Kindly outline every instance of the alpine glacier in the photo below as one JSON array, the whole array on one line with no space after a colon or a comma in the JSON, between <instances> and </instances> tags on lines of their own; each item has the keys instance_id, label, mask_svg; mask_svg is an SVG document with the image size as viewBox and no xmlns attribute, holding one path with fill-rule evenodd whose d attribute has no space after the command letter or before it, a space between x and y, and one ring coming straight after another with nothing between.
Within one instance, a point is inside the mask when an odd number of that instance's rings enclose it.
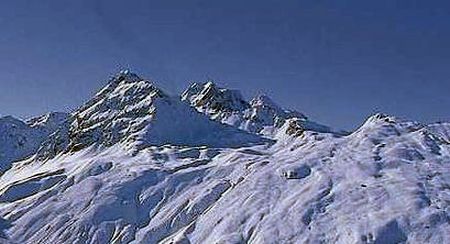
<instances>
[{"instance_id":1,"label":"alpine glacier","mask_svg":"<svg viewBox=\"0 0 450 244\"><path fill-rule=\"evenodd\" d=\"M179 97L168 94L151 82L128 71L123 71L109 80L108 84L91 99L70 114L52 113L25 121L9 117L0 117L0 240L5 243L450 243L450 123L443 122L426 125L379 113L370 116L356 131L345 133L313 121L300 112L283 109L268 97L263 94L247 102L238 91L219 87L211 81L193 84Z\"/></svg>"}]
</instances>

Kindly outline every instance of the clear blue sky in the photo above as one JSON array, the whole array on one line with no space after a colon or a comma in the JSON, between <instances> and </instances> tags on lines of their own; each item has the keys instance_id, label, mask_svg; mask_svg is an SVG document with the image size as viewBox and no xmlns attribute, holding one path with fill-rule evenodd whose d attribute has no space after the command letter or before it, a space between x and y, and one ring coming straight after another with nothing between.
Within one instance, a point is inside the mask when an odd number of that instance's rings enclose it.
<instances>
[{"instance_id":1,"label":"clear blue sky","mask_svg":"<svg viewBox=\"0 0 450 244\"><path fill-rule=\"evenodd\" d=\"M281 105L301 111L316 120L337 128L350 129L360 124L365 117L376 110L425 122L450 118L450 1L383 0L379 1L278 1L223 1L207 0L203 1L95 0L41 0L37 1L3 0L0 9L0 115L9 114L24 118L50 111L68 111L78 106L104 85L108 77L122 68L129 68L145 77L157 81L161 87L174 94L187 87L190 81L211 78L223 85L240 89L247 98L264 91Z\"/></svg>"}]
</instances>

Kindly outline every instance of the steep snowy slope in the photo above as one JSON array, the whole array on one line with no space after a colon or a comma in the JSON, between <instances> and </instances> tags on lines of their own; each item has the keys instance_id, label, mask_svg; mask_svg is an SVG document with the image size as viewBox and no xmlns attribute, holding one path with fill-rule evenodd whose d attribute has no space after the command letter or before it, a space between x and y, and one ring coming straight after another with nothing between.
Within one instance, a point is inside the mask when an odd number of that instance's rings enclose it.
<instances>
[{"instance_id":1,"label":"steep snowy slope","mask_svg":"<svg viewBox=\"0 0 450 244\"><path fill-rule=\"evenodd\" d=\"M63 113L51 113L35 118L34 118L27 122L22 121L9 116L0 118L0 172L2 172L9 168L12 162L18 160L23 159L35 153L40 145L51 133L55 132L60 125L67 118L67 114Z\"/></svg>"},{"instance_id":2,"label":"steep snowy slope","mask_svg":"<svg viewBox=\"0 0 450 244\"><path fill-rule=\"evenodd\" d=\"M450 146L426 126L380 114L373 115L356 131L346 136L321 130L320 126L302 118L288 118L271 134L276 143L212 121L162 92L152 84L129 73L122 73L90 101L71 115L71 119L46 141L40 152L53 151L45 157L31 158L18 162L0 178L0 236L5 242L24 243L332 243L450 243Z\"/></svg>"},{"instance_id":3,"label":"steep snowy slope","mask_svg":"<svg viewBox=\"0 0 450 244\"><path fill-rule=\"evenodd\" d=\"M120 142L128 145L132 148L149 145L178 144L221 146L240 146L264 141L257 136L212 121L177 99L168 95L157 87L152 82L143 79L128 71L123 71L110 80L108 84L89 101L71 115L68 123L44 143L38 153L41 158L50 158L60 153L78 151L94 144L104 146L110 146Z\"/></svg>"}]
</instances>

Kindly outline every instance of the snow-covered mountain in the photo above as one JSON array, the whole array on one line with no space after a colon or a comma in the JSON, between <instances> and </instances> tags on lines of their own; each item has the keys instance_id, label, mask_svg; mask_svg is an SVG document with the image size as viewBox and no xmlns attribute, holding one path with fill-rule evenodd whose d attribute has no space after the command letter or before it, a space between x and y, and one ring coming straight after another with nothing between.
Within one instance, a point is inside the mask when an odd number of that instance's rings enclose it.
<instances>
[{"instance_id":1,"label":"snow-covered mountain","mask_svg":"<svg viewBox=\"0 0 450 244\"><path fill-rule=\"evenodd\" d=\"M194 84L183 93L180 99L161 90L154 84L126 70L109 80L107 85L90 100L69 115L49 115L23 122L9 117L0 119L0 150L7 158L2 165L13 165L0 176L0 237L7 243L381 243L450 243L450 161L449 126L445 123L426 125L381 114L372 115L355 131L346 135L314 122L301 113L284 110L264 95L247 102L237 91L217 87L214 83ZM13 147L24 138L27 146Z\"/></svg>"},{"instance_id":2,"label":"snow-covered mountain","mask_svg":"<svg viewBox=\"0 0 450 244\"><path fill-rule=\"evenodd\" d=\"M207 115L212 119L238 128L250 132L269 136L273 136L277 129L283 125L287 119L295 118L299 123L303 124L305 129L311 129L318 130L322 132L331 132L331 128L309 121L305 115L300 112L282 109L282 108L265 95L259 95L249 101L245 100L239 91L219 87L211 81L204 83L194 83L182 93L181 100L189 103L199 111Z\"/></svg>"},{"instance_id":3,"label":"snow-covered mountain","mask_svg":"<svg viewBox=\"0 0 450 244\"><path fill-rule=\"evenodd\" d=\"M107 85L92 98L77 110L71 114L65 127L61 128L47 140L38 152L39 156L52 157L59 153L74 152L93 145L108 147L120 142L134 148L144 147L148 145L181 144L193 145L197 146L206 145L223 147L224 146L239 146L262 142L260 137L210 120L182 102L176 97L169 96L150 81L141 78L135 74L128 71L123 71L110 80Z\"/></svg>"},{"instance_id":4,"label":"snow-covered mountain","mask_svg":"<svg viewBox=\"0 0 450 244\"><path fill-rule=\"evenodd\" d=\"M31 156L34 154L44 140L51 134L56 131L61 124L66 120L68 115L64 113L50 113L39 117L30 119L29 121L25 122L10 116L0 117L0 172L3 172L10 167L12 162L21 159Z\"/></svg>"}]
</instances>

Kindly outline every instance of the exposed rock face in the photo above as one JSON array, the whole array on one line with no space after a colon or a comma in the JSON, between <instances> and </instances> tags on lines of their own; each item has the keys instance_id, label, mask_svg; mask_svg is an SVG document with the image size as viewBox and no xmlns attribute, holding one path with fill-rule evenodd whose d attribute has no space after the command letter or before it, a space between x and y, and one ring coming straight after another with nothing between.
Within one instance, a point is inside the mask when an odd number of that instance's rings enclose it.
<instances>
[{"instance_id":1,"label":"exposed rock face","mask_svg":"<svg viewBox=\"0 0 450 244\"><path fill-rule=\"evenodd\" d=\"M169 96L153 85L150 81L144 80L129 71L124 71L110 81L110 83L82 107L72 114L73 121L69 129L69 135L70 139L69 148L73 150L83 148L97 142L109 146L123 140L136 139L137 133L143 130L148 123L155 115L157 101L171 103Z\"/></svg>"},{"instance_id":2,"label":"exposed rock face","mask_svg":"<svg viewBox=\"0 0 450 244\"><path fill-rule=\"evenodd\" d=\"M211 115L212 116L217 115L221 115L221 113L230 113L234 111L240 111L249 108L249 104L244 100L240 92L236 90L225 89L223 88L218 88L212 81L204 83L195 83L190 86L187 90L183 92L182 96L182 100L190 102L194 107Z\"/></svg>"},{"instance_id":3,"label":"exposed rock face","mask_svg":"<svg viewBox=\"0 0 450 244\"><path fill-rule=\"evenodd\" d=\"M61 152L68 151L77 151L96 143L102 145L109 146L133 136L144 127L147 121L154 113L154 109L153 105L155 100L167 98L167 96L150 82L142 79L136 75L128 71L122 71L116 76L112 78L106 86L80 108L71 114L66 124L50 137L40 150L39 155L44 157L53 156Z\"/></svg>"},{"instance_id":4,"label":"exposed rock face","mask_svg":"<svg viewBox=\"0 0 450 244\"><path fill-rule=\"evenodd\" d=\"M38 152L41 158L47 158L52 157L62 152L75 152L95 144L108 147L120 142L134 146L156 145L167 143L178 144L186 142L201 145L211 142L213 136L220 136L229 135L229 140L235 143L244 138L248 139L249 144L260 140L257 136L242 132L235 133L237 130L209 120L189 106L181 102L178 98L169 96L150 81L141 78L135 74L128 71L122 71L110 80L108 84L80 108L71 114L66 124L47 140ZM235 134L239 134L243 138L236 138ZM216 140L218 145L224 142Z\"/></svg>"},{"instance_id":5,"label":"exposed rock face","mask_svg":"<svg viewBox=\"0 0 450 244\"><path fill-rule=\"evenodd\" d=\"M292 111L283 109L274 102L266 95L260 95L254 98L249 102L243 98L239 91L216 87L217 85L210 81L205 83L195 83L183 92L182 96L182 100L188 102L199 111L207 115L214 120L254 133L260 133L269 136L273 136L274 132L284 124L287 118L296 118L304 121L308 120L306 116L296 111Z\"/></svg>"}]
</instances>

